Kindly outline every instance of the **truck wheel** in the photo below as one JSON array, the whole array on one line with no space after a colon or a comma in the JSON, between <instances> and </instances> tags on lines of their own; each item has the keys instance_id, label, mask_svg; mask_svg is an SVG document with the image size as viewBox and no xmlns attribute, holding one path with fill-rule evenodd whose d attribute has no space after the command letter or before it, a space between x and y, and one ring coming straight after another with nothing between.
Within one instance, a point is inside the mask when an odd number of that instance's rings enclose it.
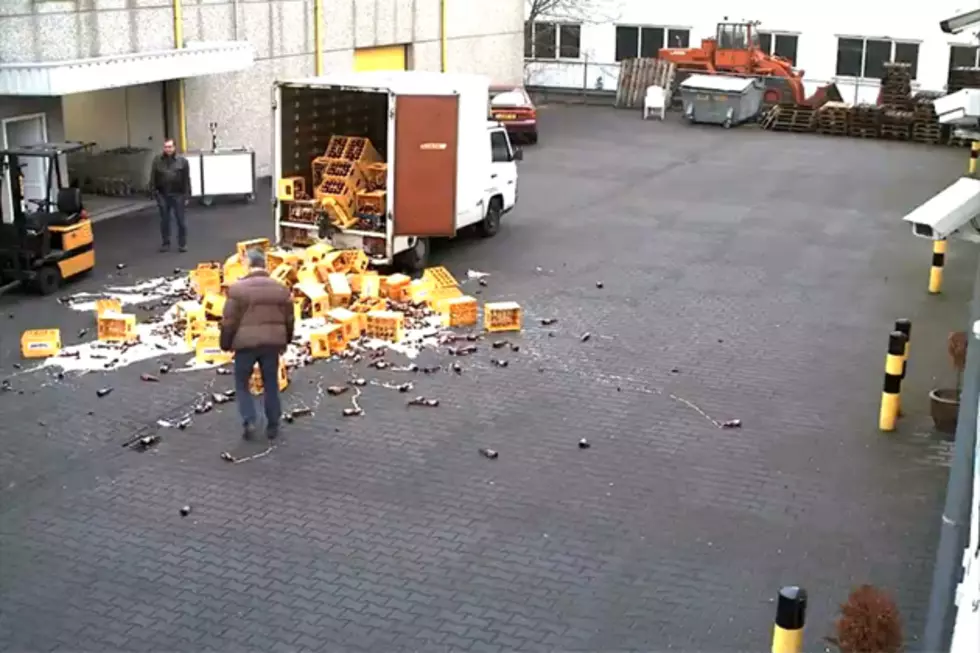
<instances>
[{"instance_id":1,"label":"truck wheel","mask_svg":"<svg viewBox=\"0 0 980 653\"><path fill-rule=\"evenodd\" d=\"M427 238L417 238L414 246L410 249L400 254L400 263L411 272L418 272L423 270L428 264L430 246Z\"/></svg>"},{"instance_id":2,"label":"truck wheel","mask_svg":"<svg viewBox=\"0 0 980 653\"><path fill-rule=\"evenodd\" d=\"M49 295L57 291L62 282L62 278L59 268L55 265L46 265L38 270L32 284L35 289L42 295Z\"/></svg>"},{"instance_id":3,"label":"truck wheel","mask_svg":"<svg viewBox=\"0 0 980 653\"><path fill-rule=\"evenodd\" d=\"M527 138L527 142L532 145L536 145L538 141L538 134L535 130L535 132L530 133Z\"/></svg>"},{"instance_id":4,"label":"truck wheel","mask_svg":"<svg viewBox=\"0 0 980 653\"><path fill-rule=\"evenodd\" d=\"M485 217L478 225L478 231L481 236L485 238L489 238L495 236L499 231L501 220L501 216L500 201L495 198L490 203Z\"/></svg>"}]
</instances>

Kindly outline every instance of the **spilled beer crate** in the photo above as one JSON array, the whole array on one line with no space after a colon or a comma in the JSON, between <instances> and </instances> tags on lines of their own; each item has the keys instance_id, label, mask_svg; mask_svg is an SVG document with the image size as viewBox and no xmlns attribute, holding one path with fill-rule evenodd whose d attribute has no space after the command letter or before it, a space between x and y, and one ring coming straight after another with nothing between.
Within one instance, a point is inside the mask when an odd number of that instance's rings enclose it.
<instances>
[{"instance_id":1,"label":"spilled beer crate","mask_svg":"<svg viewBox=\"0 0 980 653\"><path fill-rule=\"evenodd\" d=\"M365 327L365 335L370 338L395 343L400 342L404 334L404 314L397 311L372 311L367 313Z\"/></svg>"},{"instance_id":2,"label":"spilled beer crate","mask_svg":"<svg viewBox=\"0 0 980 653\"><path fill-rule=\"evenodd\" d=\"M249 390L251 394L256 396L261 395L264 391L264 387L260 368L257 362L249 381ZM280 392L284 390L288 387L289 383L288 373L284 361L280 359L277 375L278 387Z\"/></svg>"},{"instance_id":3,"label":"spilled beer crate","mask_svg":"<svg viewBox=\"0 0 980 653\"><path fill-rule=\"evenodd\" d=\"M491 332L520 331L522 327L522 310L519 304L515 302L496 302L484 304L484 324L486 331Z\"/></svg>"},{"instance_id":4,"label":"spilled beer crate","mask_svg":"<svg viewBox=\"0 0 980 653\"><path fill-rule=\"evenodd\" d=\"M62 346L61 334L59 329L37 329L23 332L21 339L21 351L22 357L26 359L43 358L56 356L60 353Z\"/></svg>"},{"instance_id":5,"label":"spilled beer crate","mask_svg":"<svg viewBox=\"0 0 980 653\"><path fill-rule=\"evenodd\" d=\"M342 353L346 349L348 342L344 327L339 324L329 324L325 327L317 330L310 334L310 355L314 358L328 358L333 355Z\"/></svg>"}]
</instances>

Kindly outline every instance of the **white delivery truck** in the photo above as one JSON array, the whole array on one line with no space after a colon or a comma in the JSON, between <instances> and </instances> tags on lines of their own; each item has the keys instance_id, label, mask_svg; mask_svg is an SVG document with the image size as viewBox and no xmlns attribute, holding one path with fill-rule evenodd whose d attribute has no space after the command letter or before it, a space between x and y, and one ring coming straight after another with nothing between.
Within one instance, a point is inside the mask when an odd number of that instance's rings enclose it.
<instances>
[{"instance_id":1,"label":"white delivery truck","mask_svg":"<svg viewBox=\"0 0 980 653\"><path fill-rule=\"evenodd\" d=\"M274 87L274 174L278 177L274 210L277 237L282 243L304 245L320 236L339 248L361 248L377 266L397 263L416 270L426 266L431 238L452 237L465 227L474 226L486 237L497 234L502 216L515 206L517 195L517 162L523 153L512 146L503 125L488 120L489 80L483 76L415 71L371 72L332 74L304 80L277 82ZM380 216L355 216L345 225L309 218L321 206L313 199L319 180L313 179L313 158L327 159L327 146L335 136L368 139L381 161L384 206Z\"/></svg>"}]
</instances>

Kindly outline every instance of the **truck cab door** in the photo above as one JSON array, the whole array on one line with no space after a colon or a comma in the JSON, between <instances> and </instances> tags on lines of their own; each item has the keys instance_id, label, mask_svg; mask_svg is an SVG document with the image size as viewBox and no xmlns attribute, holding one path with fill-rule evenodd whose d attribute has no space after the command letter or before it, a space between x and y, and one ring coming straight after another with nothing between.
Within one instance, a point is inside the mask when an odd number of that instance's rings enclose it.
<instances>
[{"instance_id":1,"label":"truck cab door","mask_svg":"<svg viewBox=\"0 0 980 653\"><path fill-rule=\"evenodd\" d=\"M491 129L489 133L491 141L491 154L492 160L490 168L491 176L488 187L488 198L500 194L503 200L503 210L510 210L516 204L517 181L517 167L515 162L514 149L509 140L506 130L502 129Z\"/></svg>"}]
</instances>

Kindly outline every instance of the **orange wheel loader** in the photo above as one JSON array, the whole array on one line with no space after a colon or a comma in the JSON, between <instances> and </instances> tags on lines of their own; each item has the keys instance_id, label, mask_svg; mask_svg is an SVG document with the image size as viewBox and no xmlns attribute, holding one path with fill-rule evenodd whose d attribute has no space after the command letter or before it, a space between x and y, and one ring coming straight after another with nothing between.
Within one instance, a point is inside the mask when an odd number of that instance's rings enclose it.
<instances>
[{"instance_id":1,"label":"orange wheel loader","mask_svg":"<svg viewBox=\"0 0 980 653\"><path fill-rule=\"evenodd\" d=\"M734 23L723 22L718 24L715 38L702 39L700 48L664 48L659 51L659 58L675 63L678 69L704 74L729 74L761 77L767 86L762 100L764 104L793 104L817 108L829 101L842 101L841 95L835 84L829 84L818 89L812 97L807 98L803 83L804 70L794 69L790 61L781 57L768 55L760 48L756 22Z\"/></svg>"}]
</instances>

